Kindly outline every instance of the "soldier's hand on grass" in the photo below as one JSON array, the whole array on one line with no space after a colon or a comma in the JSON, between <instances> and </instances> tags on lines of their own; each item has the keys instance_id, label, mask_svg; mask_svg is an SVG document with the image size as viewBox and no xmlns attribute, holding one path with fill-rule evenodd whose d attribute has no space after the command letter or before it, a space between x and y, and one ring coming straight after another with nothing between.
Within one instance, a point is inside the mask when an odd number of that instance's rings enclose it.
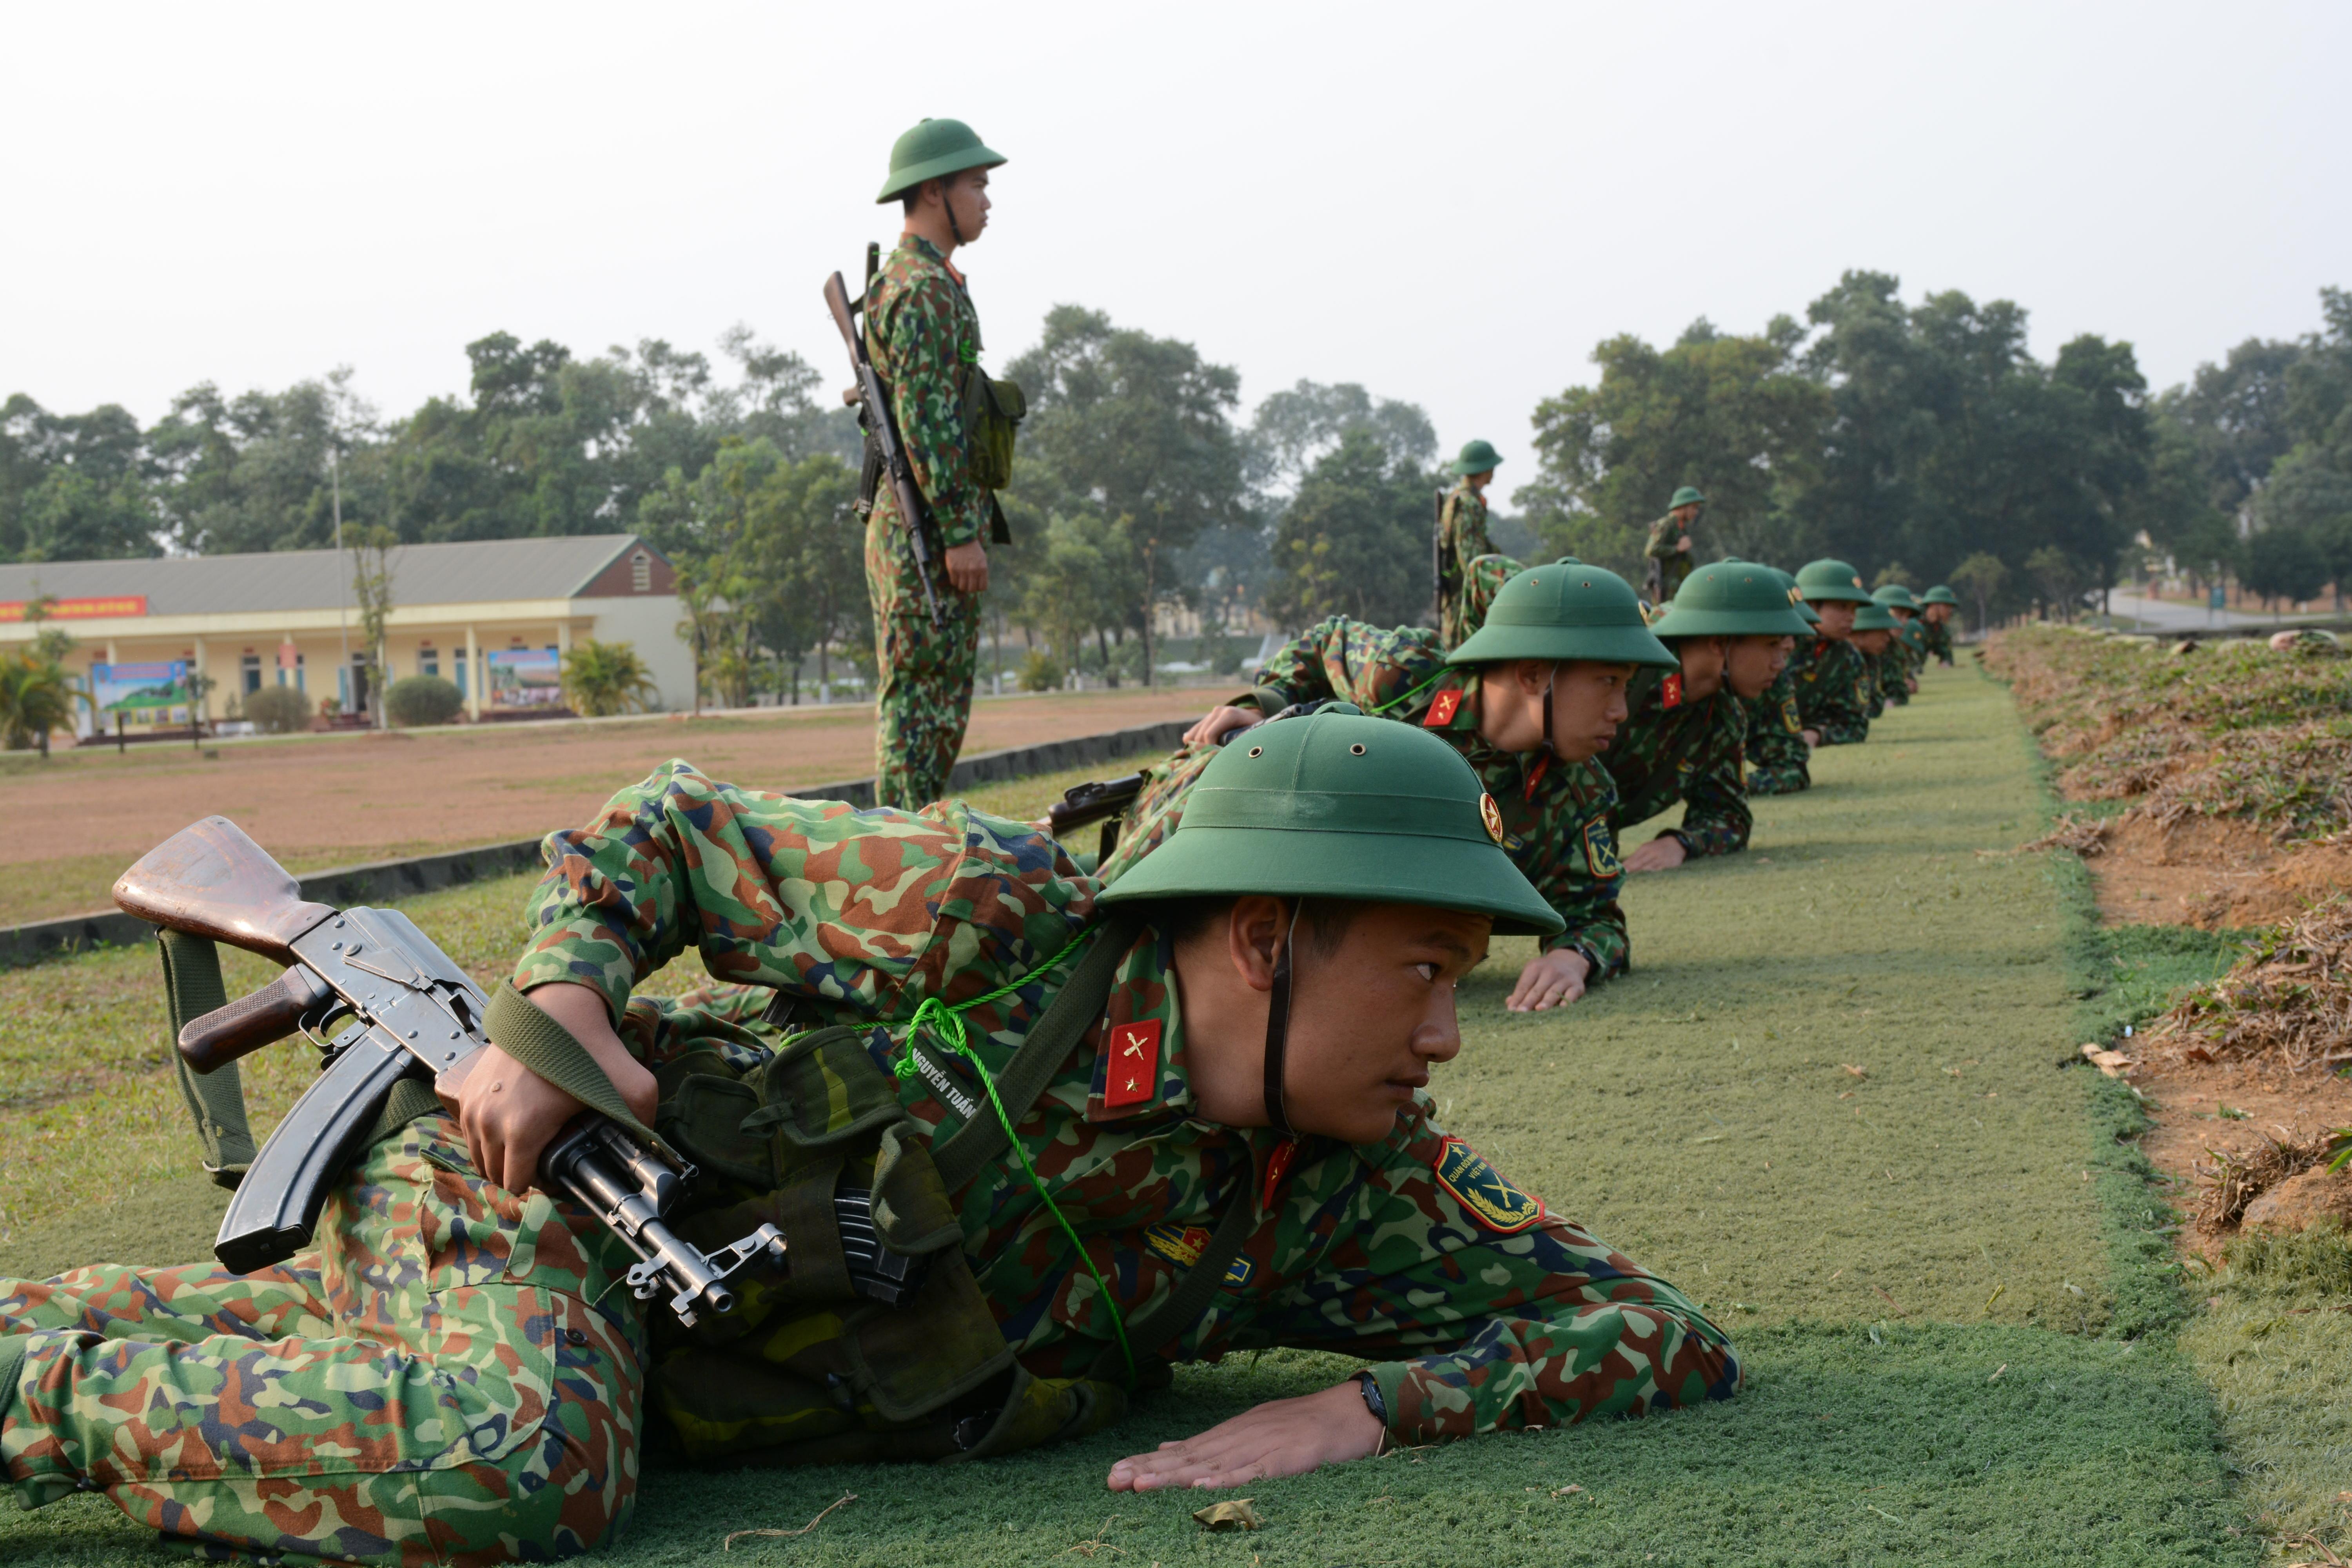
<instances>
[{"instance_id":1,"label":"soldier's hand on grass","mask_svg":"<svg viewBox=\"0 0 2352 1568\"><path fill-rule=\"evenodd\" d=\"M1162 1444L1156 1452L1128 1458L1112 1466L1108 1479L1108 1489L1143 1491L1172 1488L1224 1488L1309 1472L1323 1465L1370 1457L1380 1448L1383 1426L1366 1406L1359 1382L1352 1380L1310 1395L1264 1403L1192 1438Z\"/></svg>"},{"instance_id":2,"label":"soldier's hand on grass","mask_svg":"<svg viewBox=\"0 0 2352 1568\"><path fill-rule=\"evenodd\" d=\"M1682 841L1671 835L1662 835L1643 844L1624 857L1622 864L1627 872L1661 870L1677 868L1686 861L1688 852Z\"/></svg>"},{"instance_id":3,"label":"soldier's hand on grass","mask_svg":"<svg viewBox=\"0 0 2352 1568\"><path fill-rule=\"evenodd\" d=\"M1821 733L1817 729L1806 728L1800 732L1808 749L1818 749L1822 742Z\"/></svg>"},{"instance_id":4,"label":"soldier's hand on grass","mask_svg":"<svg viewBox=\"0 0 2352 1568\"><path fill-rule=\"evenodd\" d=\"M1507 1009L1516 1012L1544 1010L1573 1002L1584 994L1591 965L1583 954L1565 946L1539 955L1523 969L1515 988L1507 1000Z\"/></svg>"},{"instance_id":5,"label":"soldier's hand on grass","mask_svg":"<svg viewBox=\"0 0 2352 1568\"><path fill-rule=\"evenodd\" d=\"M522 1193L537 1183L540 1159L549 1142L583 1107L579 1100L537 1075L493 1043L457 1064L436 1081L436 1091L443 1105L457 1117L477 1172L509 1192ZM631 1057L612 1026L602 996L590 988L570 983L534 986L528 998L568 1028L603 1068L631 1110L649 1124L656 1110L658 1091L651 1072Z\"/></svg>"},{"instance_id":6,"label":"soldier's hand on grass","mask_svg":"<svg viewBox=\"0 0 2352 1568\"><path fill-rule=\"evenodd\" d=\"M989 568L984 544L976 541L949 548L945 552L944 563L950 584L958 591L967 594L979 594L988 588Z\"/></svg>"},{"instance_id":7,"label":"soldier's hand on grass","mask_svg":"<svg viewBox=\"0 0 2352 1568\"><path fill-rule=\"evenodd\" d=\"M1262 721L1265 716L1255 710L1220 704L1185 732L1182 739L1185 745L1213 743L1227 732L1253 726Z\"/></svg>"}]
</instances>

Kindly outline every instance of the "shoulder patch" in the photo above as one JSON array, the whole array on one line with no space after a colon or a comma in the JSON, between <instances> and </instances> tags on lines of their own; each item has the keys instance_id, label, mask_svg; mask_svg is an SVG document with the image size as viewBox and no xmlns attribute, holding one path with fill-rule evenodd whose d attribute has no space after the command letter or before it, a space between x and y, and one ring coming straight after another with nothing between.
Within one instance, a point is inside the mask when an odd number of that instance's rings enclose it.
<instances>
[{"instance_id":1,"label":"shoulder patch","mask_svg":"<svg viewBox=\"0 0 2352 1568\"><path fill-rule=\"evenodd\" d=\"M1423 726L1426 728L1442 728L1451 723L1460 707L1463 692L1456 688L1437 692L1424 717Z\"/></svg>"},{"instance_id":2,"label":"shoulder patch","mask_svg":"<svg viewBox=\"0 0 2352 1568\"><path fill-rule=\"evenodd\" d=\"M1197 1263L1212 1238L1212 1232L1206 1227L1180 1226L1164 1222L1149 1226L1143 1234L1146 1246L1154 1253L1178 1267L1189 1268ZM1239 1289L1246 1284L1253 1271L1253 1263L1247 1257L1236 1257L1227 1268L1223 1283L1228 1289Z\"/></svg>"},{"instance_id":3,"label":"shoulder patch","mask_svg":"<svg viewBox=\"0 0 2352 1568\"><path fill-rule=\"evenodd\" d=\"M1661 684L1662 702L1663 708L1670 710L1680 707L1683 698L1683 685L1681 674L1676 672L1664 677Z\"/></svg>"},{"instance_id":4,"label":"shoulder patch","mask_svg":"<svg viewBox=\"0 0 2352 1568\"><path fill-rule=\"evenodd\" d=\"M1586 824L1583 833L1583 849L1589 869L1593 877L1603 879L1613 879L1622 874L1622 866L1614 849L1612 836L1606 819L1596 817Z\"/></svg>"},{"instance_id":5,"label":"shoulder patch","mask_svg":"<svg viewBox=\"0 0 2352 1568\"><path fill-rule=\"evenodd\" d=\"M1514 1185L1462 1139L1448 1135L1444 1141L1433 1170L1440 1184L1487 1230L1503 1236L1527 1230L1548 1217L1541 1201Z\"/></svg>"},{"instance_id":6,"label":"shoulder patch","mask_svg":"<svg viewBox=\"0 0 2352 1568\"><path fill-rule=\"evenodd\" d=\"M1158 1097L1160 1088L1159 1069L1161 1022L1158 1018L1112 1026L1109 1059L1104 1088L1104 1104L1108 1110L1149 1102Z\"/></svg>"}]
</instances>

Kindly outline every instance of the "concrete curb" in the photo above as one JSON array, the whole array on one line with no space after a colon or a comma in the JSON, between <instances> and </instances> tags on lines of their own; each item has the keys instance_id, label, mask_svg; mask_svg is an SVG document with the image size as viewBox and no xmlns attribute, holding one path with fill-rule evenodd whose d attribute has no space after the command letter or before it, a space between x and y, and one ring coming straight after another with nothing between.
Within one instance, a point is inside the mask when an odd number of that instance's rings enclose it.
<instances>
[{"instance_id":1,"label":"concrete curb","mask_svg":"<svg viewBox=\"0 0 2352 1568\"><path fill-rule=\"evenodd\" d=\"M339 906L397 899L540 867L540 838L534 837L457 850L328 868L299 876L302 898ZM983 753L959 760L950 776L950 792L1174 749L1191 721L1181 720ZM154 927L117 910L104 910L22 925L0 932L0 967L20 967L49 956L152 941ZM874 806L877 780L871 777L800 787L793 792L803 798L839 800L862 809Z\"/></svg>"}]
</instances>

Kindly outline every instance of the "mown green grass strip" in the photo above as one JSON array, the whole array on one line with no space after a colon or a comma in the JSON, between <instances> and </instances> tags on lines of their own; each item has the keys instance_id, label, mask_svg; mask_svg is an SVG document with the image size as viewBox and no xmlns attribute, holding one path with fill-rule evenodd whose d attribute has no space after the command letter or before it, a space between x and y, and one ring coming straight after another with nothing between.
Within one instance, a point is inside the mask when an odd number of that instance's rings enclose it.
<instances>
[{"instance_id":1,"label":"mown green grass strip","mask_svg":"<svg viewBox=\"0 0 2352 1568\"><path fill-rule=\"evenodd\" d=\"M1435 1082L1450 1122L1553 1205L1706 1300L1737 1335L1752 1372L1748 1392L1727 1405L1644 1422L1482 1439L1248 1488L1268 1527L1250 1536L1202 1536L1188 1517L1208 1496L1114 1497L1100 1489L1108 1463L1272 1396L1317 1387L1351 1364L1336 1357L1284 1353L1192 1369L1105 1439L957 1470L854 1468L719 1476L650 1465L638 1520L614 1563L1040 1563L1100 1539L1094 1561L1305 1563L2249 1563L2215 1442L2210 1397L2162 1338L2120 1338L2099 1187L2093 1073L2057 1067L2077 1042L2064 900L2041 858L2000 854L2038 827L2041 795L2004 694L1965 672L1942 672L1867 745L1824 753L1813 794L1760 805L1757 847L1742 860L1637 879L1629 894L1637 970L1561 1016L1515 1019L1499 1007L1526 944L1507 943L1466 990L1465 1057ZM80 1500L0 1527L0 1555L44 1565L147 1560L101 1503ZM859 1497L807 1538L719 1545L730 1530L796 1527L847 1491Z\"/></svg>"}]
</instances>

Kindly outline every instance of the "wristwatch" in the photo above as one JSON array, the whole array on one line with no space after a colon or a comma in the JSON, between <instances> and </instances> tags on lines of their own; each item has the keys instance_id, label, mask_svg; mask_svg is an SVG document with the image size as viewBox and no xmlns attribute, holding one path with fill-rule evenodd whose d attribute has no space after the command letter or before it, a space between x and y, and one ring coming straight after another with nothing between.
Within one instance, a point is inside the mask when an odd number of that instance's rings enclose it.
<instances>
[{"instance_id":1,"label":"wristwatch","mask_svg":"<svg viewBox=\"0 0 2352 1568\"><path fill-rule=\"evenodd\" d=\"M1385 1426L1389 1418L1383 1397L1372 1374L1367 1372L1358 1375L1364 1403L1370 1414Z\"/></svg>"}]
</instances>

